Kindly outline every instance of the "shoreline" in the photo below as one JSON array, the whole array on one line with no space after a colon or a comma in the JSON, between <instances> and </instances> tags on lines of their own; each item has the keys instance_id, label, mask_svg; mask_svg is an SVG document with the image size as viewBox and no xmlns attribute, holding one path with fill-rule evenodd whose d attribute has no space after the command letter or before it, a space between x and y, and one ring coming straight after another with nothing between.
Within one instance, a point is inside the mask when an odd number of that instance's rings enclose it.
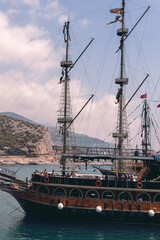
<instances>
[{"instance_id":1,"label":"shoreline","mask_svg":"<svg viewBox=\"0 0 160 240\"><path fill-rule=\"evenodd\" d=\"M0 156L0 165L20 165L18 164L25 165L41 165L50 164L55 163L53 164L58 164L59 160L55 157L55 155L50 154L48 155L44 155L36 157L17 156Z\"/></svg>"},{"instance_id":2,"label":"shoreline","mask_svg":"<svg viewBox=\"0 0 160 240\"><path fill-rule=\"evenodd\" d=\"M38 165L55 164L60 164L60 159L53 154L48 154L50 155L43 155L36 157L17 156L0 156L0 164L1 166L6 165L4 166L17 165ZM100 165L107 166L112 166L112 164L109 160L108 162L91 162L87 164L92 165L98 166ZM74 164L81 165L85 165L85 163L83 162L78 162ZM67 160L66 164L72 164L74 163L70 161L69 163Z\"/></svg>"}]
</instances>

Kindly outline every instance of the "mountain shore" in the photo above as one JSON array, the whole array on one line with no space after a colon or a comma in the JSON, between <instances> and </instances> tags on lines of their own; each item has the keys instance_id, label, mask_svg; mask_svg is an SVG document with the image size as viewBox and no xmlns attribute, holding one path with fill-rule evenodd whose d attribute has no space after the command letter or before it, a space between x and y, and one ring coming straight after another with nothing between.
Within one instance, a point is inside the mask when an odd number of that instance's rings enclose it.
<instances>
[{"instance_id":1,"label":"mountain shore","mask_svg":"<svg viewBox=\"0 0 160 240\"><path fill-rule=\"evenodd\" d=\"M20 164L29 165L27 164L34 165L38 165L36 164L40 165L49 164L55 163L53 164L59 163L59 159L53 154L48 154L50 155L43 155L36 157L17 156L0 156L0 165L13 165Z\"/></svg>"},{"instance_id":2,"label":"mountain shore","mask_svg":"<svg viewBox=\"0 0 160 240\"><path fill-rule=\"evenodd\" d=\"M3 165L9 166L10 165L38 165L55 164L60 164L60 158L59 156L55 156L54 152L53 154L46 155L42 155L37 157L33 157L19 156L0 156L0 163L1 167ZM104 163L103 161L95 162L89 162L89 165L93 165L96 166L100 165L107 166L112 166L112 162L108 160ZM79 162L78 165L85 165L85 163L83 162ZM71 161L67 161L67 164L73 164L73 162Z\"/></svg>"}]
</instances>

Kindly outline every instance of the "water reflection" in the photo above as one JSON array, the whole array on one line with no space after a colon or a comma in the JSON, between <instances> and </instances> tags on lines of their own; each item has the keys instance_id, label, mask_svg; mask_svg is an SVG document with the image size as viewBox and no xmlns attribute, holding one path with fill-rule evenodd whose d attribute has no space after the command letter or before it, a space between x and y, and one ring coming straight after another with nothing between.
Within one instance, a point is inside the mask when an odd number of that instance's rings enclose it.
<instances>
[{"instance_id":1,"label":"water reflection","mask_svg":"<svg viewBox=\"0 0 160 240\"><path fill-rule=\"evenodd\" d=\"M5 236L4 240L12 240L10 239L18 240L20 239L27 240L52 239L57 240L78 240L82 239L86 240L90 239L95 240L103 240L107 239L112 240L117 240L121 239L126 240L130 239L131 240L160 240L160 233L159 226L139 225L114 224L100 223L89 223L83 222L85 223L75 222L55 222L37 218L33 218L25 217L18 221L17 220L9 227Z\"/></svg>"}]
</instances>

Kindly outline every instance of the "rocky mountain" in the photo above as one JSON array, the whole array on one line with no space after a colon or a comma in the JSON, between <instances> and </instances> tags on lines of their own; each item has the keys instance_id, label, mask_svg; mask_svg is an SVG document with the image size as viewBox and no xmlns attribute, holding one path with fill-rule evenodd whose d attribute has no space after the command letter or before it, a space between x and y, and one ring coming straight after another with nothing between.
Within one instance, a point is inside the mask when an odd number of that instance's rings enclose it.
<instances>
[{"instance_id":1,"label":"rocky mountain","mask_svg":"<svg viewBox=\"0 0 160 240\"><path fill-rule=\"evenodd\" d=\"M47 154L52 152L51 138L47 127L36 124L31 123L27 121L21 120L15 118L2 115L0 115L0 154L3 155L3 154L8 155L26 155L33 156L39 154Z\"/></svg>"},{"instance_id":2,"label":"rocky mountain","mask_svg":"<svg viewBox=\"0 0 160 240\"><path fill-rule=\"evenodd\" d=\"M97 138L90 137L86 135L82 134L79 134L75 133L76 143L77 146L87 146L85 147L98 146L105 147L109 145L111 145L110 144L104 141ZM41 126L45 126L44 125L34 122L29 119L15 113L11 112L2 112L1 111L0 116L2 115L10 117L17 119L37 125ZM55 127L51 127L50 125L46 125L50 133L51 137L52 144L54 145L55 131Z\"/></svg>"},{"instance_id":3,"label":"rocky mountain","mask_svg":"<svg viewBox=\"0 0 160 240\"><path fill-rule=\"evenodd\" d=\"M0 116L3 115L1 116L5 116L13 118L20 120L22 120L33 124L40 125L42 124L39 124L27 118L15 113L11 112L0 112Z\"/></svg>"}]
</instances>

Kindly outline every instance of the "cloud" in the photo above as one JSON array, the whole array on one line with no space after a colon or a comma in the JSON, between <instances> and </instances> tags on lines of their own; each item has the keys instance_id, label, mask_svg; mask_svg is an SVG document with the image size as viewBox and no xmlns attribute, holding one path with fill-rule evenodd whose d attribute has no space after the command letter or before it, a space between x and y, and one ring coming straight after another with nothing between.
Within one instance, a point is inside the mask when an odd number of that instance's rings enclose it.
<instances>
[{"instance_id":1,"label":"cloud","mask_svg":"<svg viewBox=\"0 0 160 240\"><path fill-rule=\"evenodd\" d=\"M58 104L58 102L54 111L53 106L55 102L59 101L59 96L57 97L58 85L59 79L55 77L56 75L55 70L60 69L59 63L59 59L61 59L63 49L61 47L54 50L54 43L51 44L51 42L47 32L32 24L28 24L22 27L17 24L13 25L10 22L9 16L1 11L0 14L0 64L1 68L0 73L0 85L1 91L0 95L1 103L1 111L12 111L28 117L38 122L54 122L46 118L50 115L53 121L53 115L49 114L52 108L55 117ZM57 86L56 91L54 91L54 86ZM44 110L41 114L40 108Z\"/></svg>"},{"instance_id":2,"label":"cloud","mask_svg":"<svg viewBox=\"0 0 160 240\"><path fill-rule=\"evenodd\" d=\"M13 64L17 68L22 69L30 66L31 70L40 67L45 62L48 57L52 52L52 58L49 59L48 63L45 63L45 68L42 70L46 71L47 69L57 67L58 65L57 61L56 61L59 54L53 51L54 46L52 42L52 46L50 40L47 36L47 32L38 28L37 26L30 24L25 25L27 26L21 27L17 25L11 26L8 16L0 11L0 36L1 34L0 43L0 62L3 62L3 64ZM31 64L36 58L36 64Z\"/></svg>"},{"instance_id":3,"label":"cloud","mask_svg":"<svg viewBox=\"0 0 160 240\"><path fill-rule=\"evenodd\" d=\"M116 114L117 106L115 103L115 96L108 94L110 95L106 95L100 99L97 99L95 95L92 99L87 105L75 121L74 124L76 133L77 132L83 134L87 134L90 136L107 140L108 141L112 141L111 137L106 139L107 135L113 131L115 127L116 121L117 123ZM90 97L91 95L86 96L88 94L88 89L84 88L81 87L81 82L76 79L75 79L71 81L71 91L73 110L73 117L77 114L87 101Z\"/></svg>"},{"instance_id":4,"label":"cloud","mask_svg":"<svg viewBox=\"0 0 160 240\"><path fill-rule=\"evenodd\" d=\"M32 120L41 123L49 123L56 124L57 113L59 106L61 89L62 85L58 84L59 77L51 78L42 86L39 82L31 81L26 80L31 78L30 72L26 74L23 79L16 78L22 73L12 70L2 74L0 74L0 102L1 100L0 112L7 111L11 111L19 114L31 119ZM114 123L113 119L115 114L116 107L117 107L114 103L114 96L110 95L106 95L103 99L98 100L90 101L86 107L75 121L74 125L75 127L75 131L80 133L87 134L93 137L100 137L101 139L105 139L108 132L114 129ZM87 92L87 89L81 87L81 83L77 79L71 80L71 91L73 110L73 118L83 106L89 98L90 96L84 98ZM110 125L108 130L107 125ZM104 112L104 108L106 111ZM106 120L102 119L105 118Z\"/></svg>"},{"instance_id":5,"label":"cloud","mask_svg":"<svg viewBox=\"0 0 160 240\"><path fill-rule=\"evenodd\" d=\"M29 77L29 74L25 76L25 79L20 79L16 81L15 80L20 72L15 71L11 71L0 75L0 85L1 91L0 95L1 103L0 111L10 111L15 112L24 116L26 116L35 121L43 123L44 122L53 122L53 116L57 116L56 115L59 99L60 89L57 78L51 80L42 86L40 83L31 81L27 85L25 80Z\"/></svg>"},{"instance_id":6,"label":"cloud","mask_svg":"<svg viewBox=\"0 0 160 240\"><path fill-rule=\"evenodd\" d=\"M84 26L88 25L90 22L90 21L86 19L82 19L80 22L81 25Z\"/></svg>"},{"instance_id":7,"label":"cloud","mask_svg":"<svg viewBox=\"0 0 160 240\"><path fill-rule=\"evenodd\" d=\"M63 6L65 5L60 4L58 0L50 1L45 0L43 5L39 0L9 0L11 9L6 12L11 15L11 14L22 13L23 11L25 18L28 16L28 20L30 19L35 21L44 19L49 20L47 19L52 19L56 20L59 24L63 24L68 18L68 14L66 14L67 10L67 8ZM25 5L27 5L27 10L25 6Z\"/></svg>"},{"instance_id":8,"label":"cloud","mask_svg":"<svg viewBox=\"0 0 160 240\"><path fill-rule=\"evenodd\" d=\"M39 5L39 0L23 0L23 3L29 5L34 6L32 5L36 6L39 6L40 4Z\"/></svg>"},{"instance_id":9,"label":"cloud","mask_svg":"<svg viewBox=\"0 0 160 240\"><path fill-rule=\"evenodd\" d=\"M25 5L37 6L41 5L39 4L39 0L8 0L9 4L12 5L16 6L15 5L17 6L20 5L18 6L22 5L27 4ZM6 3L8 1L5 0L0 0Z\"/></svg>"},{"instance_id":10,"label":"cloud","mask_svg":"<svg viewBox=\"0 0 160 240\"><path fill-rule=\"evenodd\" d=\"M56 0L52 2L47 4L45 8L41 9L41 16L46 19L56 19L59 23L60 24L64 24L62 23L65 23L63 22L68 20L68 15L64 13L67 11L65 7L64 6L60 4L58 0Z\"/></svg>"},{"instance_id":11,"label":"cloud","mask_svg":"<svg viewBox=\"0 0 160 240\"><path fill-rule=\"evenodd\" d=\"M13 9L9 9L7 12L8 15L14 15L19 13L19 10Z\"/></svg>"}]
</instances>

